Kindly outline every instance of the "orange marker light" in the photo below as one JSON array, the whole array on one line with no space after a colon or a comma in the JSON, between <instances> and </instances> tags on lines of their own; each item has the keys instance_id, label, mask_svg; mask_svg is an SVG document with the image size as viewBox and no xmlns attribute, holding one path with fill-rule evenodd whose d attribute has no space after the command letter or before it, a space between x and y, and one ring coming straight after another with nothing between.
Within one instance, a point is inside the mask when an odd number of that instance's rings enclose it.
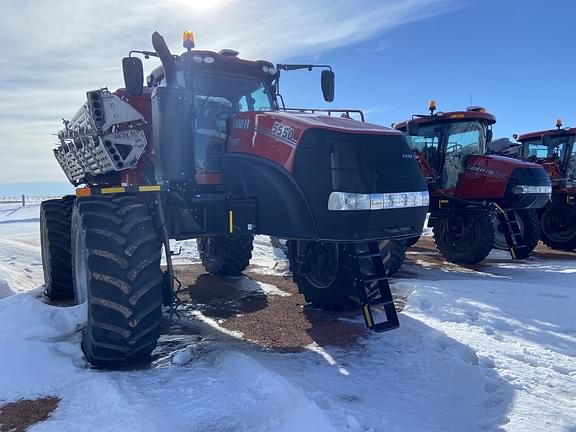
<instances>
[{"instance_id":1,"label":"orange marker light","mask_svg":"<svg viewBox=\"0 0 576 432\"><path fill-rule=\"evenodd\" d=\"M433 99L429 100L428 109L432 112L436 110L437 109L437 105L435 100Z\"/></svg>"},{"instance_id":2,"label":"orange marker light","mask_svg":"<svg viewBox=\"0 0 576 432\"><path fill-rule=\"evenodd\" d=\"M84 187L86 188L77 188L76 191L76 196L79 197L87 197L92 195L91 190L92 189Z\"/></svg>"},{"instance_id":3,"label":"orange marker light","mask_svg":"<svg viewBox=\"0 0 576 432\"><path fill-rule=\"evenodd\" d=\"M563 124L562 125L562 121L559 117L556 121L556 126L559 130L561 128Z\"/></svg>"},{"instance_id":4,"label":"orange marker light","mask_svg":"<svg viewBox=\"0 0 576 432\"><path fill-rule=\"evenodd\" d=\"M190 50L195 47L194 35L193 35L192 31L184 31L183 34L183 45L186 49Z\"/></svg>"}]
</instances>

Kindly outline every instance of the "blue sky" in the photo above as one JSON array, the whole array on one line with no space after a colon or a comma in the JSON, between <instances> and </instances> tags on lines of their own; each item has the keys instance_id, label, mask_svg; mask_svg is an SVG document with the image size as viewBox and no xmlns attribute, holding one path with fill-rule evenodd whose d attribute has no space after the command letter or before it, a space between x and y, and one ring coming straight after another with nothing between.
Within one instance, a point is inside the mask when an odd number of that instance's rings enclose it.
<instances>
[{"instance_id":1,"label":"blue sky","mask_svg":"<svg viewBox=\"0 0 576 432\"><path fill-rule=\"evenodd\" d=\"M474 105L483 105L498 118L494 127L495 137L510 136L514 133L553 128L557 117L562 118L566 126L576 126L576 1L551 1L547 2L525 1L470 1L451 3L459 9L424 20L403 25L387 33L355 46L339 48L318 57L308 56L307 60L331 63L337 74L336 102L331 105L346 107L361 107L367 111L369 121L386 125L406 119L415 113L425 113L429 98L436 99L440 110L448 111L462 109L470 105L470 96ZM312 78L303 72L297 77L284 75L284 93L289 94L290 105L317 104L322 100L316 77ZM309 103L310 95L317 97ZM295 57L293 61L304 59Z\"/></svg>"},{"instance_id":2,"label":"blue sky","mask_svg":"<svg viewBox=\"0 0 576 432\"><path fill-rule=\"evenodd\" d=\"M65 0L52 4L38 0L0 1L5 6L0 17L0 45L4 48L0 63L0 182L65 180L50 151L62 117L71 117L83 101L85 91L105 86L115 88L121 85L120 61L130 48L149 49L151 31L161 30L175 52L179 52L181 31L188 28L195 30L198 47L207 49L234 48L247 58L262 58L277 62L316 62L332 64L337 76L336 100L331 107L354 107L366 110L370 121L386 125L425 111L428 99L435 98L443 111L465 108L470 103L485 106L498 117L494 136L509 136L513 133L551 127L557 117L563 117L565 125L576 125L574 72L576 68L573 42L576 5L569 1L423 0L210 0L150 0L128 1L102 0L89 3ZM319 74L302 71L285 74L282 87L288 106L323 106L319 85Z\"/></svg>"}]
</instances>

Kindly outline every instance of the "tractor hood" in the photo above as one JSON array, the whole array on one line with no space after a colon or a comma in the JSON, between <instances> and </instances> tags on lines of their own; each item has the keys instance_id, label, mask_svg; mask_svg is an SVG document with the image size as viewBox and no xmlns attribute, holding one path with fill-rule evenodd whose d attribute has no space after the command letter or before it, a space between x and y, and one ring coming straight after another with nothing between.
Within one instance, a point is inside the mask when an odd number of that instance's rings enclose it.
<instances>
[{"instance_id":1,"label":"tractor hood","mask_svg":"<svg viewBox=\"0 0 576 432\"><path fill-rule=\"evenodd\" d=\"M325 115L280 111L272 111L268 112L253 112L237 113L232 117L228 143L228 152L237 152L248 153L267 158L281 165L291 172L293 162L298 144L306 132L317 129L345 134L381 135L401 138L402 132L380 126L347 118L336 117ZM411 152L407 151L406 157L412 158Z\"/></svg>"},{"instance_id":2,"label":"tractor hood","mask_svg":"<svg viewBox=\"0 0 576 432\"><path fill-rule=\"evenodd\" d=\"M499 155L472 155L467 158L464 171L460 176L456 193L457 198L472 200L488 200L497 202L509 208L538 208L544 206L550 197L551 185L550 179L543 167L537 164Z\"/></svg>"},{"instance_id":3,"label":"tractor hood","mask_svg":"<svg viewBox=\"0 0 576 432\"><path fill-rule=\"evenodd\" d=\"M236 195L257 196L262 206L258 218L261 230L286 238L297 238L296 233L288 231L289 226L313 226L308 238L336 241L360 241L383 238L407 238L419 235L425 218L428 204L427 187L404 135L398 131L350 119L303 113L275 111L238 113L232 117L226 151L222 159L223 184L234 191ZM312 223L299 221L307 213ZM242 190L234 190L235 185L242 185ZM340 202L341 197L347 204Z\"/></svg>"},{"instance_id":4,"label":"tractor hood","mask_svg":"<svg viewBox=\"0 0 576 432\"><path fill-rule=\"evenodd\" d=\"M342 132L371 133L398 135L400 132L393 129L387 128L381 126L344 117L340 117L325 115L291 112L279 112L269 113L281 121L293 124L302 128L310 128L317 127L329 129Z\"/></svg>"}]
</instances>

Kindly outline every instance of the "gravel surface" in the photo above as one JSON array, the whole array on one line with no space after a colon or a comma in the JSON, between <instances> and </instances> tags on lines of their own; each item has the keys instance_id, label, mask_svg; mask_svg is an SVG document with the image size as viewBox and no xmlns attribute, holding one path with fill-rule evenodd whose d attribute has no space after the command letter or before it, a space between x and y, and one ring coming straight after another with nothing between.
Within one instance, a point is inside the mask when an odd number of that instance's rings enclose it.
<instances>
[{"instance_id":1,"label":"gravel surface","mask_svg":"<svg viewBox=\"0 0 576 432\"><path fill-rule=\"evenodd\" d=\"M305 305L304 297L297 292L297 288L290 277L262 274L249 269L243 277L236 278L212 276L203 272L203 268L198 265L177 267L177 274L185 288L181 298L191 303L206 316L217 319L220 325L226 329L241 332L245 339L255 342L267 348L283 352L296 352L304 350L306 346L315 343L320 346L333 346L346 347L356 344L359 338L368 334L362 323L357 321L362 318L359 311L334 313L321 311ZM271 293L265 288L272 286L281 291L283 295ZM263 289L259 283L265 284Z\"/></svg>"},{"instance_id":2,"label":"gravel surface","mask_svg":"<svg viewBox=\"0 0 576 432\"><path fill-rule=\"evenodd\" d=\"M0 432L25 432L31 426L39 422L46 420L55 409L60 401L59 398L49 396L47 397L31 400L21 400L13 402L0 406Z\"/></svg>"}]
</instances>

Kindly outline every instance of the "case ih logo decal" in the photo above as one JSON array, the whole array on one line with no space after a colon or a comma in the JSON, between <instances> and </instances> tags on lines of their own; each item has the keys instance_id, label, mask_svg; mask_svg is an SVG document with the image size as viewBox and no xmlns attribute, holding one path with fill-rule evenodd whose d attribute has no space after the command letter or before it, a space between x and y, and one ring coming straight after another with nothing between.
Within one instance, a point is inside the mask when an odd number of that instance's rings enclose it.
<instances>
[{"instance_id":1,"label":"case ih logo decal","mask_svg":"<svg viewBox=\"0 0 576 432\"><path fill-rule=\"evenodd\" d=\"M235 119L233 122L233 128L236 129L249 129L250 125L250 120L246 118L238 118L240 119Z\"/></svg>"},{"instance_id":2,"label":"case ih logo decal","mask_svg":"<svg viewBox=\"0 0 576 432\"><path fill-rule=\"evenodd\" d=\"M504 178L506 176L505 175L495 171L482 167L480 167L475 165L471 165L466 167L467 170L494 177L500 178Z\"/></svg>"},{"instance_id":3,"label":"case ih logo decal","mask_svg":"<svg viewBox=\"0 0 576 432\"><path fill-rule=\"evenodd\" d=\"M294 139L295 133L294 128L287 126L285 126L278 122L273 123L272 131L271 129L272 133L273 134L277 136L291 141Z\"/></svg>"}]
</instances>

